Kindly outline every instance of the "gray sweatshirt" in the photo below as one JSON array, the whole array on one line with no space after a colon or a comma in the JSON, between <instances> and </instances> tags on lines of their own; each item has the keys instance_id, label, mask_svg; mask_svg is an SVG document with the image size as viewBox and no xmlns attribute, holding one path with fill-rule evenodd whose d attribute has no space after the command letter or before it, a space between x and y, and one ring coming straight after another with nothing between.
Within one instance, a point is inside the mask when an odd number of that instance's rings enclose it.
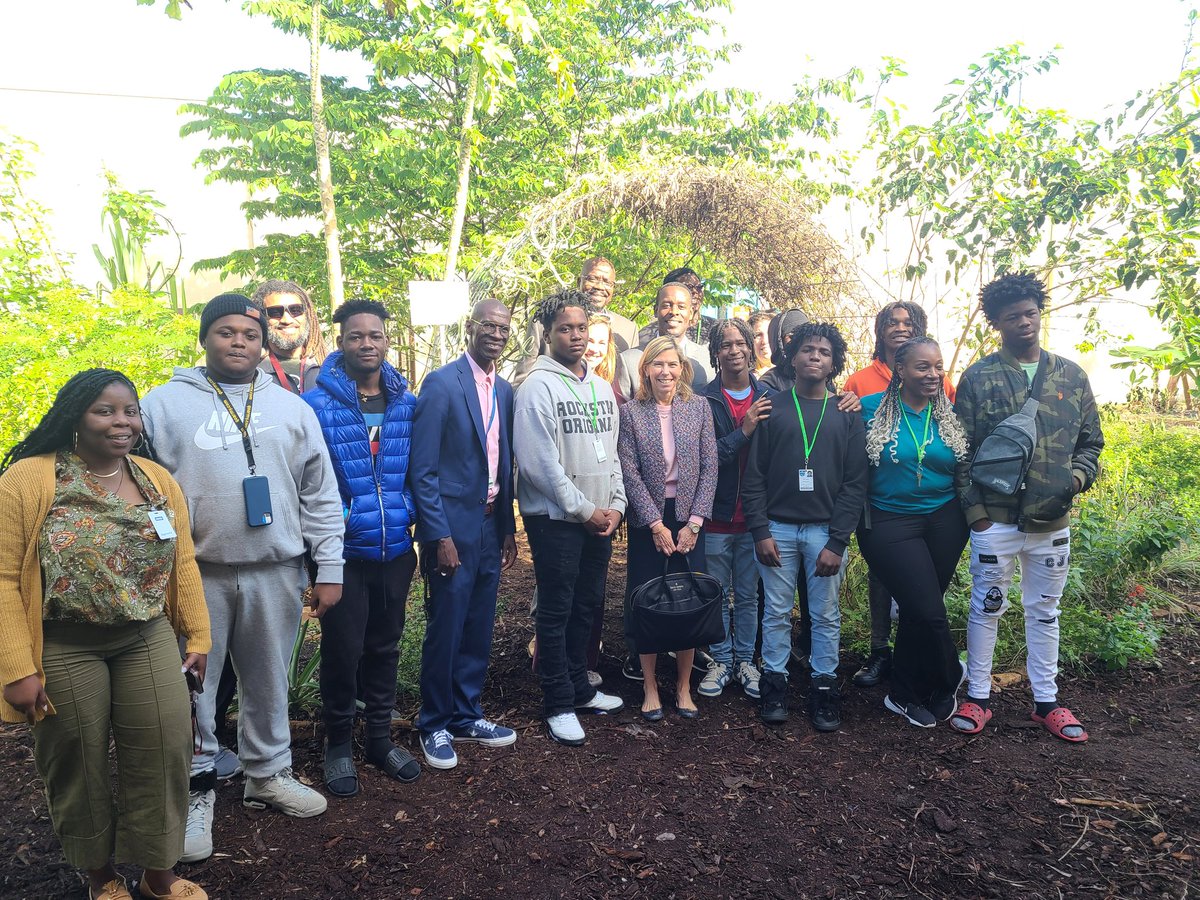
<instances>
[{"instance_id":1,"label":"gray sweatshirt","mask_svg":"<svg viewBox=\"0 0 1200 900\"><path fill-rule=\"evenodd\" d=\"M266 372L257 372L250 428L257 473L269 479L273 521L267 526L251 527L247 524L242 482L250 474L240 432L200 368L177 368L170 382L152 390L140 401L145 429L159 460L180 484L188 503L197 560L208 563L246 565L294 560L308 548L318 567L318 583L342 583L344 523L338 486L318 421L310 407L298 396L280 388ZM243 415L249 386L223 386L236 413Z\"/></svg>"},{"instance_id":2,"label":"gray sweatshirt","mask_svg":"<svg viewBox=\"0 0 1200 900\"><path fill-rule=\"evenodd\" d=\"M517 494L521 515L548 515L552 519L582 523L590 518L597 507L611 509L623 514L626 504L620 463L616 452L619 421L617 405L610 385L589 370L583 382L549 355L539 356L516 396L514 416L514 450L518 469ZM606 460L599 462L595 447L598 436Z\"/></svg>"}]
</instances>

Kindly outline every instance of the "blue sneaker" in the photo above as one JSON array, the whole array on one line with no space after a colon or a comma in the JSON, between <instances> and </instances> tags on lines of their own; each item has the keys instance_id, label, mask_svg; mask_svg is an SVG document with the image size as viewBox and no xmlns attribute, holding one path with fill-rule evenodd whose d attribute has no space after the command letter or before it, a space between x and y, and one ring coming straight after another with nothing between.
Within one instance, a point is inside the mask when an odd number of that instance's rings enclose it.
<instances>
[{"instance_id":1,"label":"blue sneaker","mask_svg":"<svg viewBox=\"0 0 1200 900\"><path fill-rule=\"evenodd\" d=\"M479 719L470 725L451 732L452 741L473 742L489 747L501 747L508 746L516 742L517 737L515 731L507 727L496 724L484 719Z\"/></svg>"},{"instance_id":2,"label":"blue sneaker","mask_svg":"<svg viewBox=\"0 0 1200 900\"><path fill-rule=\"evenodd\" d=\"M456 767L459 761L452 744L452 737L448 731L443 729L432 733L422 735L421 744L427 764L436 769L447 770Z\"/></svg>"}]
</instances>

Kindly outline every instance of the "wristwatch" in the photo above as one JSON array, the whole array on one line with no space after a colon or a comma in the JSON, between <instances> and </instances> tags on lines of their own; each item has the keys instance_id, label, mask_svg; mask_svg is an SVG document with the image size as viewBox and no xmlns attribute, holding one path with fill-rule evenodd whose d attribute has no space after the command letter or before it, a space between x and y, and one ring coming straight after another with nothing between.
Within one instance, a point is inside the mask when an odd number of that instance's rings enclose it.
<instances>
[{"instance_id":1,"label":"wristwatch","mask_svg":"<svg viewBox=\"0 0 1200 900\"><path fill-rule=\"evenodd\" d=\"M698 535L701 529L700 525L693 522L689 522L688 527L694 535Z\"/></svg>"}]
</instances>

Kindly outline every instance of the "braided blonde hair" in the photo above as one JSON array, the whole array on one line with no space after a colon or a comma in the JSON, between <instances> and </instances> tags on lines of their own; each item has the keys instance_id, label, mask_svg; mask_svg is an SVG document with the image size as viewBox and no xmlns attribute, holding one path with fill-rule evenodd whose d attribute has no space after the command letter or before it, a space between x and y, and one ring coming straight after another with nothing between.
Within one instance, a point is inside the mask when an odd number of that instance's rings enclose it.
<instances>
[{"instance_id":1,"label":"braided blonde hair","mask_svg":"<svg viewBox=\"0 0 1200 900\"><path fill-rule=\"evenodd\" d=\"M884 449L888 449L892 462L898 462L896 451L898 444L899 428L903 414L900 404L899 394L901 385L898 369L910 352L918 346L931 344L937 346L937 341L924 335L909 340L897 349L893 364L892 378L867 431L866 446L869 462L879 467ZM940 438L959 460L966 459L969 449L965 432L945 392L943 384L939 384L938 394L933 400L932 418L937 424Z\"/></svg>"}]
</instances>

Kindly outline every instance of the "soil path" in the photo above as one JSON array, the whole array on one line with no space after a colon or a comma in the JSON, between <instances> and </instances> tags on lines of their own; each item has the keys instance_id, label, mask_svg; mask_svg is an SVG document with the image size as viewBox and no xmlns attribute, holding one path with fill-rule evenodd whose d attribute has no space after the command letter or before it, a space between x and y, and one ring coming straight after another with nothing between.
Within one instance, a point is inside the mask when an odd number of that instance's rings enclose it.
<instances>
[{"instance_id":1,"label":"soil path","mask_svg":"<svg viewBox=\"0 0 1200 900\"><path fill-rule=\"evenodd\" d=\"M457 770L425 773L413 786L394 784L360 762L361 793L314 820L298 821L241 807L239 782L219 788L214 834L217 853L205 863L179 868L217 898L588 897L1184 897L1195 893L1200 837L1200 719L1196 704L1200 643L1192 628L1176 627L1164 644L1160 665L1115 675L1064 679L1066 697L1089 728L1092 741L1080 747L1063 744L1029 721L1025 686L997 695L993 724L978 738L963 738L943 726L925 732L882 710L883 690L844 689L843 728L834 735L815 734L806 723L801 689L792 687L793 716L785 728L764 729L750 701L732 687L717 701L700 700L702 717L694 724L672 716L650 728L637 719L640 688L619 675L621 566L614 559L602 676L632 709L584 721L589 742L577 750L552 744L537 719L540 696L525 649L532 630L524 610L532 585L527 549L504 588L510 609L499 621L484 708L521 734L514 749L462 748ZM52 835L24 726L0 728L0 898L86 898ZM321 734L314 724L295 728L295 770L319 783ZM398 728L396 737L419 756L414 734ZM844 657L841 675L846 679L859 661ZM659 683L669 692L669 666L662 666Z\"/></svg>"}]
</instances>

